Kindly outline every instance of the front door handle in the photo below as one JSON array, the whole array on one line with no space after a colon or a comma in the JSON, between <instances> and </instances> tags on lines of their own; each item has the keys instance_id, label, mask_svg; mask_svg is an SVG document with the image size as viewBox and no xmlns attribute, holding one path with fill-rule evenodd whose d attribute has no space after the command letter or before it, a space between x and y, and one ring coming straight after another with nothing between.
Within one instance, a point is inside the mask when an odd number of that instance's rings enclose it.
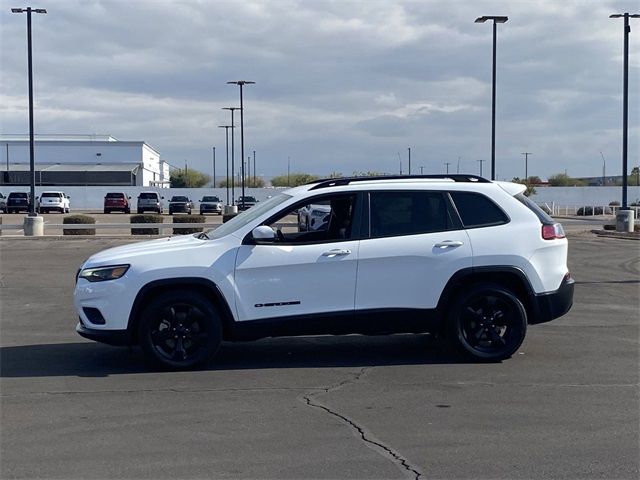
<instances>
[{"instance_id":1,"label":"front door handle","mask_svg":"<svg viewBox=\"0 0 640 480\"><path fill-rule=\"evenodd\" d=\"M333 249L322 253L322 256L331 257L348 255L351 254L351 251L347 249Z\"/></svg>"},{"instance_id":2,"label":"front door handle","mask_svg":"<svg viewBox=\"0 0 640 480\"><path fill-rule=\"evenodd\" d=\"M445 248L462 246L464 243L461 241L446 240L435 244L434 247L443 249Z\"/></svg>"}]
</instances>

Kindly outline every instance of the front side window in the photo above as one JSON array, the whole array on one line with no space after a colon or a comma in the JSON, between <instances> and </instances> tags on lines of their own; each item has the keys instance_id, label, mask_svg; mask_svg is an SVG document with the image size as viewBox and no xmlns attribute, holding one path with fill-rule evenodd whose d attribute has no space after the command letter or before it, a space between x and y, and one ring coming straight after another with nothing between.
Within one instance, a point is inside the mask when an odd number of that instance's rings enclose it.
<instances>
[{"instance_id":1,"label":"front side window","mask_svg":"<svg viewBox=\"0 0 640 480\"><path fill-rule=\"evenodd\" d=\"M473 192L449 192L452 198L465 228L474 228L501 225L509 222L509 217L491 200L487 197L481 194Z\"/></svg>"},{"instance_id":2,"label":"front side window","mask_svg":"<svg viewBox=\"0 0 640 480\"><path fill-rule=\"evenodd\" d=\"M449 213L446 200L443 194L439 192L415 191L400 191L396 192L371 192L370 197L370 230L372 238L395 236L412 235L451 230L453 226Z\"/></svg>"},{"instance_id":3,"label":"front side window","mask_svg":"<svg viewBox=\"0 0 640 480\"><path fill-rule=\"evenodd\" d=\"M320 197L311 200L309 204L303 206L295 205L264 224L271 227L277 234L275 243L286 244L302 244L332 242L346 240L352 237L355 216L356 194L340 194Z\"/></svg>"}]
</instances>

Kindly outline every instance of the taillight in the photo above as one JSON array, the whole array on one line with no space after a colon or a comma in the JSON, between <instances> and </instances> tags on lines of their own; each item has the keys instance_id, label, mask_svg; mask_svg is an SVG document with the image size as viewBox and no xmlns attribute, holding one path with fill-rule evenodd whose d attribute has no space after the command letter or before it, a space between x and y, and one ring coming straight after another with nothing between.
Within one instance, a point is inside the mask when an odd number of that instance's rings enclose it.
<instances>
[{"instance_id":1,"label":"taillight","mask_svg":"<svg viewBox=\"0 0 640 480\"><path fill-rule=\"evenodd\" d=\"M546 240L550 240L559 239L565 238L565 234L562 225L559 223L552 224L542 224L542 238Z\"/></svg>"}]
</instances>

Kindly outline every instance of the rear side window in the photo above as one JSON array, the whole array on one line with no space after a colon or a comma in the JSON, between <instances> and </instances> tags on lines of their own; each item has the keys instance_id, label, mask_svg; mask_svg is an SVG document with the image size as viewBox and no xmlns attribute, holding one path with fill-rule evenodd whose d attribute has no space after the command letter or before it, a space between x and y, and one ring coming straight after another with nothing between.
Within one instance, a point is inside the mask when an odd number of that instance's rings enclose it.
<instances>
[{"instance_id":1,"label":"rear side window","mask_svg":"<svg viewBox=\"0 0 640 480\"><path fill-rule=\"evenodd\" d=\"M371 237L376 238L392 236L412 235L450 230L452 229L452 223L445 198L441 192L417 192L404 191L400 192L371 192L370 197L370 219Z\"/></svg>"},{"instance_id":2,"label":"rear side window","mask_svg":"<svg viewBox=\"0 0 640 480\"><path fill-rule=\"evenodd\" d=\"M472 228L501 225L509 222L508 216L491 200L484 195L472 192L449 192L457 209L465 228Z\"/></svg>"}]
</instances>

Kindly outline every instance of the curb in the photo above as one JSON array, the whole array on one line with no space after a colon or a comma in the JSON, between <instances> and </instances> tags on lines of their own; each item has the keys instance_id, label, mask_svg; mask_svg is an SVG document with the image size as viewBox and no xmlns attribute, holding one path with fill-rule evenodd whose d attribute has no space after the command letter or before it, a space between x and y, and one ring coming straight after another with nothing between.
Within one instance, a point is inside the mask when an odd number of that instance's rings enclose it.
<instances>
[{"instance_id":1,"label":"curb","mask_svg":"<svg viewBox=\"0 0 640 480\"><path fill-rule=\"evenodd\" d=\"M632 233L628 232L621 232L602 230L590 230L590 232L595 234L599 237L604 238L615 238L640 241L640 232L636 232Z\"/></svg>"}]
</instances>

